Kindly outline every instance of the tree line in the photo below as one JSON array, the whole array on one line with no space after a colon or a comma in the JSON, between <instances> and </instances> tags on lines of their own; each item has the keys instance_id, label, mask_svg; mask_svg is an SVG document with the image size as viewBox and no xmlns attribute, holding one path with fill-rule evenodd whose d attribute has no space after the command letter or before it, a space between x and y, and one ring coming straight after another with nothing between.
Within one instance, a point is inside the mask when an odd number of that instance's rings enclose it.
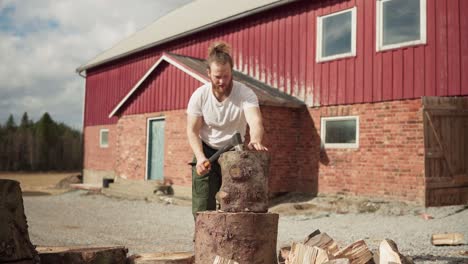
<instances>
[{"instance_id":1,"label":"tree line","mask_svg":"<svg viewBox=\"0 0 468 264\"><path fill-rule=\"evenodd\" d=\"M0 124L0 171L65 171L82 170L83 156L82 133L78 130L72 128L62 123L56 123L48 113L44 113L40 119L36 122L30 119L25 111L18 126L16 123L12 114L4 124Z\"/></svg>"}]
</instances>

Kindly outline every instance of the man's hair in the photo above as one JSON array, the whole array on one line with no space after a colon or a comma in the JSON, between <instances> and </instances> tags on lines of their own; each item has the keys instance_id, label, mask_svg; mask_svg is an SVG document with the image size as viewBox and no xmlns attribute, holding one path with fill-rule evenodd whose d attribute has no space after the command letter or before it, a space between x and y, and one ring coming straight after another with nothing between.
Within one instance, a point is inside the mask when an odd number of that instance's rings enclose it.
<instances>
[{"instance_id":1,"label":"man's hair","mask_svg":"<svg viewBox=\"0 0 468 264\"><path fill-rule=\"evenodd\" d=\"M232 70L233 66L233 62L232 58L230 54L231 48L226 42L222 41L216 41L211 44L208 49L208 59L207 57L208 68L210 68L211 63L215 62L219 64L226 65L224 64L229 63L231 67Z\"/></svg>"}]
</instances>

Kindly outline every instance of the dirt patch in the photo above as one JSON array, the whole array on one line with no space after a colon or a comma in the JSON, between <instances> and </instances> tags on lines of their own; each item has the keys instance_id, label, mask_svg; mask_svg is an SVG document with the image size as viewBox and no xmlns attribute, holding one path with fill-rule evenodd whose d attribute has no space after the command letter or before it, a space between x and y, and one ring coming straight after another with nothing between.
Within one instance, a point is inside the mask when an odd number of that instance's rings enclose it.
<instances>
[{"instance_id":1,"label":"dirt patch","mask_svg":"<svg viewBox=\"0 0 468 264\"><path fill-rule=\"evenodd\" d=\"M376 213L384 215L391 215L398 216L412 214L417 215L425 210L422 206L415 204L398 201L373 199L375 198L339 195L322 195L314 196L309 194L293 193L290 193L270 199L270 207L269 212L285 215L295 215L324 216L332 213L336 214L363 213Z\"/></svg>"},{"instance_id":2,"label":"dirt patch","mask_svg":"<svg viewBox=\"0 0 468 264\"><path fill-rule=\"evenodd\" d=\"M14 180L20 182L20 185L23 195L28 196L34 196L49 195L60 194L66 192L70 190L69 185L73 181L79 178L80 172L70 172L68 173L0 173L0 179L7 179Z\"/></svg>"}]
</instances>

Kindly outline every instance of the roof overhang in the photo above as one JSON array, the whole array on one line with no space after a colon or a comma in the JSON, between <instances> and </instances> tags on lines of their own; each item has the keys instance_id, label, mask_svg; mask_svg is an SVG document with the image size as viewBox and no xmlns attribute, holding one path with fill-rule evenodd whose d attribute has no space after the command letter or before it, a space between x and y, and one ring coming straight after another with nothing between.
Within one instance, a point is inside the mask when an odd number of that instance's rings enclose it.
<instances>
[{"instance_id":1,"label":"roof overhang","mask_svg":"<svg viewBox=\"0 0 468 264\"><path fill-rule=\"evenodd\" d=\"M289 3L294 2L299 0L246 0L228 1L224 2L220 5L218 0L196 0L171 12L157 20L147 27L124 39L116 45L100 54L87 63L77 68L76 72L80 74L89 69L130 55L192 34L202 31L236 20ZM206 10L215 10L218 12L206 12ZM204 14L199 16L194 16L194 13Z\"/></svg>"},{"instance_id":2,"label":"roof overhang","mask_svg":"<svg viewBox=\"0 0 468 264\"><path fill-rule=\"evenodd\" d=\"M189 75L204 84L210 82L206 69L207 69L206 61L201 59L168 53L163 53L159 60L153 64L150 68L140 79L110 113L108 117L111 118L120 110L128 99L140 88L142 83L146 80L155 69L164 62L168 63ZM253 90L257 96L261 105L276 106L282 107L299 108L305 106L304 102L292 96L282 92L262 82L240 72L233 70L233 79L242 83Z\"/></svg>"},{"instance_id":3,"label":"roof overhang","mask_svg":"<svg viewBox=\"0 0 468 264\"><path fill-rule=\"evenodd\" d=\"M186 73L194 78L199 81L205 84L205 83L210 82L208 78L197 73L193 71L189 68L182 64L168 54L168 53L164 53L160 58L143 76L134 86L127 94L117 105L108 116L109 118L113 117L124 104L135 92L140 86L155 69L164 61L172 65Z\"/></svg>"}]
</instances>

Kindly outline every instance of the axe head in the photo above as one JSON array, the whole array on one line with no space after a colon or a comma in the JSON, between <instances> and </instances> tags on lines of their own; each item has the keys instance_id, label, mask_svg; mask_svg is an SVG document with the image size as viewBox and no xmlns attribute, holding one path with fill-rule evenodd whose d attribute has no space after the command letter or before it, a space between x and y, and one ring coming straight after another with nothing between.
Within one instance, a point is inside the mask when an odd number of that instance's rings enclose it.
<instances>
[{"instance_id":1,"label":"axe head","mask_svg":"<svg viewBox=\"0 0 468 264\"><path fill-rule=\"evenodd\" d=\"M221 154L233 148L238 151L242 151L243 149L243 145L242 138L239 132L236 132L232 137L227 144L220 149L207 160L211 163L218 159Z\"/></svg>"},{"instance_id":2,"label":"axe head","mask_svg":"<svg viewBox=\"0 0 468 264\"><path fill-rule=\"evenodd\" d=\"M238 151L242 151L243 149L243 145L242 138L239 132L236 132L233 136L231 140L231 143L234 148Z\"/></svg>"}]
</instances>

